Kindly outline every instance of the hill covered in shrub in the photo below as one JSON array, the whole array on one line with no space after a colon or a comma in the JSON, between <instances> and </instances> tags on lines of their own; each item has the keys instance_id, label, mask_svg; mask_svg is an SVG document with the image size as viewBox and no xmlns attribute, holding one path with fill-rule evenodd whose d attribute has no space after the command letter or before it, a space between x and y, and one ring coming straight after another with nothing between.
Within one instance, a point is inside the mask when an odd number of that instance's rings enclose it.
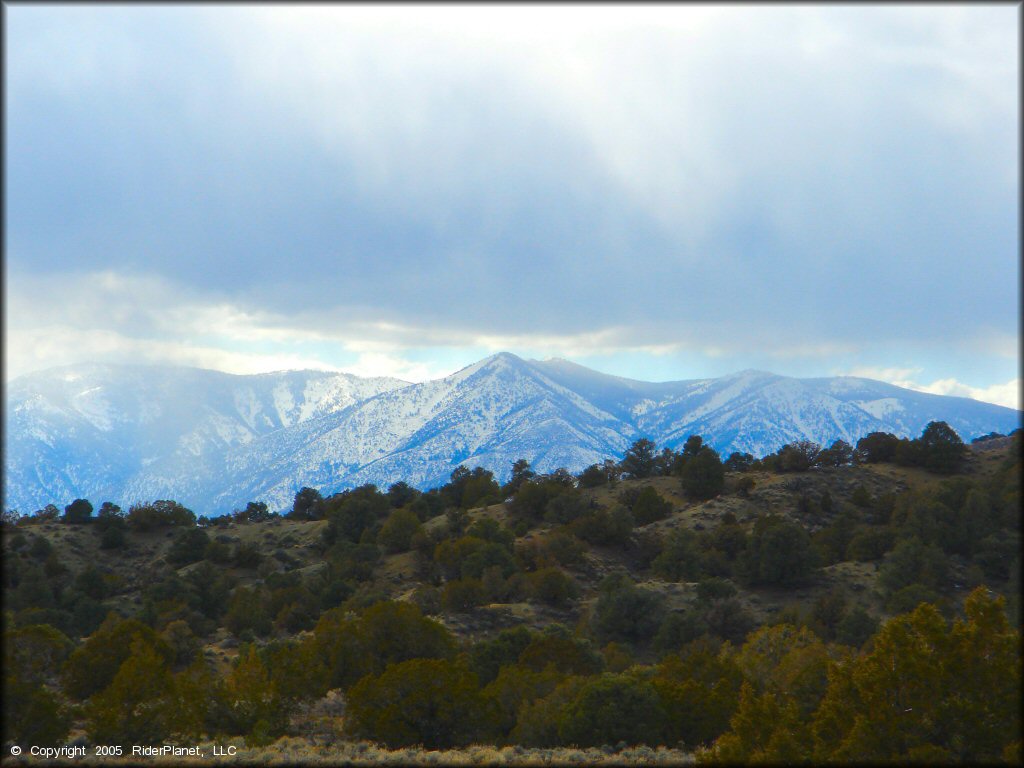
<instances>
[{"instance_id":1,"label":"hill covered in shrub","mask_svg":"<svg viewBox=\"0 0 1024 768\"><path fill-rule=\"evenodd\" d=\"M168 499L129 507L81 500L4 521L4 743L27 745L149 743L240 738L250 750L301 741L314 753L370 741L391 749L595 750L605 756L641 748L712 761L1020 761L1020 433L966 444L938 422L913 441L876 433L854 445L794 443L759 461L738 452L723 460L696 435L677 452L640 439L618 460L541 475L519 460L501 485L488 470L459 468L441 488L421 491L401 482L382 490L370 485L327 497L304 487L283 517L256 500L231 515L207 517Z\"/></svg>"}]
</instances>

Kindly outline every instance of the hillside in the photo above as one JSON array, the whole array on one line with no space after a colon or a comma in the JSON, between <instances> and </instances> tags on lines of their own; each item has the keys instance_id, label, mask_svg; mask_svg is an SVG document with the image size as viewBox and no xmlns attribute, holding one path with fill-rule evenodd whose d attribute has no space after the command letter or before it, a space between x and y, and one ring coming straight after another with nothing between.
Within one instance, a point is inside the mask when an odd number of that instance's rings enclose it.
<instances>
[{"instance_id":1,"label":"hillside","mask_svg":"<svg viewBox=\"0 0 1024 768\"><path fill-rule=\"evenodd\" d=\"M634 529L637 537L649 533L663 540L674 529L711 530L730 513L748 533L757 519L772 513L802 525L813 535L835 521L839 509L854 507L850 499L857 487L864 487L873 499L910 491L935 490L944 479L920 469L883 464L798 473L751 472L755 487L745 499L734 490L739 474L729 472L725 494L709 501L687 500L676 477L619 480L614 486L580 490L586 506L613 507L621 495L651 487L673 506L664 519ZM166 557L177 532L162 528L146 532L128 531L126 547L113 553L100 548L100 538L91 528L52 521L24 529L51 542L56 558L75 574L96 563L118 587L108 604L129 616L139 612L144 589L172 572L185 576L195 565L175 569ZM570 570L582 589L582 597L561 612L528 603L487 605L466 616L454 614L442 618L456 633L465 633L485 624L514 624L525 618L539 628L555 620L575 626L594 599L598 582L610 573L626 572L644 586L664 592L673 607L685 605L687 597L693 598L693 584L665 582L640 566L631 548L593 546ZM295 573L306 576L324 565L321 538L327 524L325 520L301 521L279 517L262 522L231 522L209 529L211 538L232 548L251 544L265 556L263 574L252 568L220 567L243 586L264 583L269 573ZM836 583L849 586L863 606L878 616L886 613L876 586L877 568L872 564L848 564L826 568L812 581L796 590L749 589L740 598L762 622L776 610L795 603L807 606ZM392 599L408 600L416 587L430 584L415 553L382 554L365 589ZM1007 458L1006 444L976 446L966 476L977 482L990 478ZM487 518L511 528L514 518L505 503L478 507L467 512L469 523ZM801 495L819 499L827 489L833 500L834 511L809 517L796 513ZM549 537L557 525L542 524L514 540L517 548ZM443 514L426 521L425 530L442 533L449 522ZM955 579L951 599L969 589L969 583Z\"/></svg>"},{"instance_id":2,"label":"hillside","mask_svg":"<svg viewBox=\"0 0 1024 768\"><path fill-rule=\"evenodd\" d=\"M115 630L107 611L138 619L169 647L171 670L181 677L201 661L229 687L245 665L263 664L279 692L289 685L290 654L313 653L304 664L320 670L309 692L292 694L289 717L244 726L230 719L219 724L253 748L286 734L305 741L311 754L323 744L365 735L396 747L408 742L332 704L368 695L363 689L404 659L448 657L458 648L479 682L481 701L507 701L506 726L488 725L477 739L528 746L569 745L530 719L549 693L552 705L590 679L614 681L627 670L657 676L694 654L750 674L743 660L758 628L793 625L827 658L870 654L875 633L892 617L929 601L953 618L979 583L1006 597L1015 626L1019 621L1019 436L974 443L958 473L949 476L884 462L789 472L758 470L725 473L723 489L709 500L693 499L675 473L585 486L557 476L526 478L499 503L486 473L466 473L432 495L397 486L384 495L366 489L314 502L314 519L213 520L203 528L157 525L146 531L130 515L120 544L112 546L99 525L25 519L4 529L6 631L46 622L60 629L82 650ZM539 689L522 701L500 691L500 669L511 663ZM84 742L96 739L98 687L69 724ZM384 631L359 661L338 662L347 639ZM728 725L728 716L683 737L689 750L711 743ZM69 691L69 660L44 680L60 696L77 697ZM423 644L436 630L416 625L422 612L452 637L430 651ZM609 743L673 746L636 730ZM570 739L578 747L607 743L578 735ZM413 643L419 650L383 651L394 643ZM412 614L391 613L390 605L411 605ZM547 488L539 516L530 511ZM812 698L825 695L824 677ZM556 661L557 675L543 661Z\"/></svg>"}]
</instances>

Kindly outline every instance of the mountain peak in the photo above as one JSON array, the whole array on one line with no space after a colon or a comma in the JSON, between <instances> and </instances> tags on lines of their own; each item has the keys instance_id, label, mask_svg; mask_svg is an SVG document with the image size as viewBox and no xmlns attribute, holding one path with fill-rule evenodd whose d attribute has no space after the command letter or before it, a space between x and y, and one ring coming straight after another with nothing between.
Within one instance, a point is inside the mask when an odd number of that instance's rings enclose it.
<instances>
[{"instance_id":1,"label":"mountain peak","mask_svg":"<svg viewBox=\"0 0 1024 768\"><path fill-rule=\"evenodd\" d=\"M516 364L520 364L525 362L523 359L512 353L505 351L500 351L485 359L483 362L487 363L502 362Z\"/></svg>"},{"instance_id":2,"label":"mountain peak","mask_svg":"<svg viewBox=\"0 0 1024 768\"><path fill-rule=\"evenodd\" d=\"M7 393L5 504L27 510L84 498L129 502L141 498L174 498L203 512L226 510L256 499L283 509L303 484L327 492L370 482L383 486L402 480L426 489L446 480L455 465L482 466L502 478L516 459L525 458L541 473L564 467L572 471L620 455L642 434L664 447L679 449L693 433L724 455L734 450L762 456L796 440L854 442L874 430L916 437L929 421L944 420L966 440L990 432L1007 433L1020 426L1020 412L975 401L914 392L864 378L797 379L751 369L718 378L652 383L609 375L561 358L528 361L503 350L441 379L415 384L310 371L257 376L234 376L198 369L155 367L118 368L68 383L61 377L87 369L66 368L37 379L23 379Z\"/></svg>"},{"instance_id":3,"label":"mountain peak","mask_svg":"<svg viewBox=\"0 0 1024 768\"><path fill-rule=\"evenodd\" d=\"M512 353L501 351L469 365L451 375L457 379L464 379L480 371L494 371L506 368L519 368L526 365L525 361Z\"/></svg>"}]
</instances>

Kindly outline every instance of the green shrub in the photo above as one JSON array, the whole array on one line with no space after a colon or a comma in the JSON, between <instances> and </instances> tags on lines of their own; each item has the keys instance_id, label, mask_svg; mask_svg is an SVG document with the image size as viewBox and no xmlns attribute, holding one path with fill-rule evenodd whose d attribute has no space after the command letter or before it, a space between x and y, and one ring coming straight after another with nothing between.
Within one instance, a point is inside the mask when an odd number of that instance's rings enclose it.
<instances>
[{"instance_id":1,"label":"green shrub","mask_svg":"<svg viewBox=\"0 0 1024 768\"><path fill-rule=\"evenodd\" d=\"M240 636L247 631L260 636L266 636L271 631L273 618L270 614L266 591L259 587L253 589L243 586L239 586L234 591L228 604L227 612L224 619L224 626L236 636Z\"/></svg>"},{"instance_id":2,"label":"green shrub","mask_svg":"<svg viewBox=\"0 0 1024 768\"><path fill-rule=\"evenodd\" d=\"M869 526L861 526L855 529L846 548L846 557L859 562L879 560L892 548L894 540L893 532L887 528L881 528Z\"/></svg>"},{"instance_id":3,"label":"green shrub","mask_svg":"<svg viewBox=\"0 0 1024 768\"><path fill-rule=\"evenodd\" d=\"M648 486L641 490L631 508L636 524L642 526L666 518L672 511L672 504L666 500L652 487Z\"/></svg>"},{"instance_id":4,"label":"green shrub","mask_svg":"<svg viewBox=\"0 0 1024 768\"><path fill-rule=\"evenodd\" d=\"M674 611L666 615L654 638L653 647L658 653L663 654L677 651L682 647L703 635L707 630L707 626L695 611Z\"/></svg>"},{"instance_id":5,"label":"green shrub","mask_svg":"<svg viewBox=\"0 0 1024 768\"><path fill-rule=\"evenodd\" d=\"M535 635L525 627L518 626L513 628L501 630L494 638L478 641L472 645L469 656L471 668L477 675L482 685L488 684L498 676L500 668L516 663L524 649L533 641Z\"/></svg>"},{"instance_id":6,"label":"green shrub","mask_svg":"<svg viewBox=\"0 0 1024 768\"><path fill-rule=\"evenodd\" d=\"M348 696L348 730L353 736L379 741L391 748L407 747L419 744L432 750L463 746L490 738L497 730L497 713L495 705L482 695L475 675L462 664L442 659L414 659L389 666L380 676L367 676L350 690Z\"/></svg>"},{"instance_id":7,"label":"green shrub","mask_svg":"<svg viewBox=\"0 0 1024 768\"><path fill-rule=\"evenodd\" d=\"M593 488L603 486L609 483L610 479L608 473L601 465L593 464L585 468L578 477L580 487L585 488Z\"/></svg>"},{"instance_id":8,"label":"green shrub","mask_svg":"<svg viewBox=\"0 0 1024 768\"><path fill-rule=\"evenodd\" d=\"M234 666L224 681L223 695L230 732L247 735L247 741L255 744L266 743L284 732L287 724L287 703L280 694L255 646L250 645L241 649Z\"/></svg>"},{"instance_id":9,"label":"green shrub","mask_svg":"<svg viewBox=\"0 0 1024 768\"><path fill-rule=\"evenodd\" d=\"M863 485L858 485L854 490L851 496L850 501L856 506L864 509L872 507L872 499L870 494Z\"/></svg>"},{"instance_id":10,"label":"green shrub","mask_svg":"<svg viewBox=\"0 0 1024 768\"><path fill-rule=\"evenodd\" d=\"M100 540L100 549L119 549L125 547L126 539L123 525L109 526L102 532Z\"/></svg>"},{"instance_id":11,"label":"green shrub","mask_svg":"<svg viewBox=\"0 0 1024 768\"><path fill-rule=\"evenodd\" d=\"M126 518L127 524L138 531L148 531L156 527L169 526L194 526L197 521L193 512L177 502L172 500L158 500L151 503L136 504L130 508Z\"/></svg>"},{"instance_id":12,"label":"green shrub","mask_svg":"<svg viewBox=\"0 0 1024 768\"><path fill-rule=\"evenodd\" d=\"M749 475L744 475L737 479L735 486L738 495L743 498L750 498L750 492L756 487L756 481Z\"/></svg>"},{"instance_id":13,"label":"green shrub","mask_svg":"<svg viewBox=\"0 0 1024 768\"><path fill-rule=\"evenodd\" d=\"M815 563L809 535L803 527L776 516L766 516L757 521L744 554L742 571L749 583L782 586L794 586L805 582L810 575Z\"/></svg>"},{"instance_id":14,"label":"green shrub","mask_svg":"<svg viewBox=\"0 0 1024 768\"><path fill-rule=\"evenodd\" d=\"M548 567L529 574L529 588L531 597L552 606L565 606L570 600L579 596L580 591L577 583L560 569L555 567Z\"/></svg>"},{"instance_id":15,"label":"green shrub","mask_svg":"<svg viewBox=\"0 0 1024 768\"><path fill-rule=\"evenodd\" d=\"M666 611L663 597L647 589L636 587L628 577L609 576L599 585L599 594L590 623L591 630L600 642L615 641L635 643L650 640L660 628Z\"/></svg>"},{"instance_id":16,"label":"green shrub","mask_svg":"<svg viewBox=\"0 0 1024 768\"><path fill-rule=\"evenodd\" d=\"M919 584L933 591L944 589L948 583L949 563L948 558L938 546L925 544L915 537L900 541L887 556L880 569L878 580L879 584L888 594L892 594L912 584Z\"/></svg>"},{"instance_id":17,"label":"green shrub","mask_svg":"<svg viewBox=\"0 0 1024 768\"><path fill-rule=\"evenodd\" d=\"M607 546L624 546L630 542L635 522L631 512L625 506L617 505L610 512L603 509L598 509L574 521L569 528L578 537L593 544Z\"/></svg>"},{"instance_id":18,"label":"green shrub","mask_svg":"<svg viewBox=\"0 0 1024 768\"><path fill-rule=\"evenodd\" d=\"M499 735L505 737L516 724L523 709L534 702L547 696L565 679L564 673L550 668L541 671L537 671L517 665L501 666L495 678L482 690L483 696L495 705Z\"/></svg>"},{"instance_id":19,"label":"green shrub","mask_svg":"<svg viewBox=\"0 0 1024 768\"><path fill-rule=\"evenodd\" d=\"M237 545L234 552L232 560L235 567L250 569L256 569L262 562L263 556L256 544L251 542L242 542Z\"/></svg>"},{"instance_id":20,"label":"green shrub","mask_svg":"<svg viewBox=\"0 0 1024 768\"><path fill-rule=\"evenodd\" d=\"M886 610L892 613L908 613L925 603L935 604L940 602L941 598L935 591L921 584L914 583L901 588L892 593L886 601Z\"/></svg>"},{"instance_id":21,"label":"green shrub","mask_svg":"<svg viewBox=\"0 0 1024 768\"><path fill-rule=\"evenodd\" d=\"M860 606L854 606L839 622L836 629L836 640L840 643L859 649L878 629L878 622Z\"/></svg>"},{"instance_id":22,"label":"green shrub","mask_svg":"<svg viewBox=\"0 0 1024 768\"><path fill-rule=\"evenodd\" d=\"M444 586L441 599L444 610L448 612L458 613L467 612L484 603L485 597L481 579L471 578L450 581Z\"/></svg>"},{"instance_id":23,"label":"green shrub","mask_svg":"<svg viewBox=\"0 0 1024 768\"><path fill-rule=\"evenodd\" d=\"M578 519L587 513L589 506L586 500L581 493L573 489L568 489L554 496L546 503L544 514L544 521L556 524L566 524Z\"/></svg>"},{"instance_id":24,"label":"green shrub","mask_svg":"<svg viewBox=\"0 0 1024 768\"><path fill-rule=\"evenodd\" d=\"M735 661L735 654L720 653L715 644L704 638L690 643L675 653L664 658L655 668L651 683L657 689L665 715L664 743L673 744L682 741L689 747L708 744L727 730L730 718L735 710L744 678Z\"/></svg>"},{"instance_id":25,"label":"green shrub","mask_svg":"<svg viewBox=\"0 0 1024 768\"><path fill-rule=\"evenodd\" d=\"M31 543L29 549L29 554L34 558L41 560L46 558L51 554L53 547L50 541L44 536L38 534L32 537Z\"/></svg>"},{"instance_id":26,"label":"green shrub","mask_svg":"<svg viewBox=\"0 0 1024 768\"><path fill-rule=\"evenodd\" d=\"M71 712L54 692L34 682L28 681L14 674L6 673L4 680L4 739L21 744L29 744L42 747L57 747L66 741L72 722Z\"/></svg>"},{"instance_id":27,"label":"green shrub","mask_svg":"<svg viewBox=\"0 0 1024 768\"><path fill-rule=\"evenodd\" d=\"M168 561L177 566L181 566L197 562L205 557L205 550L210 542L208 533L201 528L192 527L178 533L168 551L167 556Z\"/></svg>"},{"instance_id":28,"label":"green shrub","mask_svg":"<svg viewBox=\"0 0 1024 768\"><path fill-rule=\"evenodd\" d=\"M554 747L563 744L562 737L559 731L559 724L566 707L574 700L577 693L588 682L586 677L569 677L560 682L548 695L521 706L518 713L516 724L509 737L510 742L527 747Z\"/></svg>"},{"instance_id":29,"label":"green shrub","mask_svg":"<svg viewBox=\"0 0 1024 768\"><path fill-rule=\"evenodd\" d=\"M104 744L148 744L159 743L171 735L173 704L171 697L173 679L167 665L167 659L155 651L150 644L137 640L131 644L130 653L118 670L110 685L92 698L88 706L87 729L93 742Z\"/></svg>"},{"instance_id":30,"label":"green shrub","mask_svg":"<svg viewBox=\"0 0 1024 768\"><path fill-rule=\"evenodd\" d=\"M422 529L422 524L414 512L406 508L400 508L394 510L385 521L377 536L377 542L385 551L390 553L403 552L409 549L413 536Z\"/></svg>"},{"instance_id":31,"label":"green shrub","mask_svg":"<svg viewBox=\"0 0 1024 768\"><path fill-rule=\"evenodd\" d=\"M697 585L696 591L699 602L707 604L717 600L722 600L731 598L736 596L737 590L735 586L728 580L716 577L710 577L701 580Z\"/></svg>"},{"instance_id":32,"label":"green shrub","mask_svg":"<svg viewBox=\"0 0 1024 768\"><path fill-rule=\"evenodd\" d=\"M439 622L424 616L416 606L406 603L391 601L381 601L364 610L358 621L357 632L366 648L375 673L379 674L387 664L396 663L415 658L450 658L455 653L456 643L449 630Z\"/></svg>"},{"instance_id":33,"label":"green shrub","mask_svg":"<svg viewBox=\"0 0 1024 768\"><path fill-rule=\"evenodd\" d=\"M515 572L517 568L510 546L488 541L465 556L460 565L460 573L463 578L481 579L485 571L493 567L499 568L503 577L507 578Z\"/></svg>"},{"instance_id":34,"label":"green shrub","mask_svg":"<svg viewBox=\"0 0 1024 768\"><path fill-rule=\"evenodd\" d=\"M131 653L132 644L138 641L149 646L166 661L173 659L173 652L168 644L151 628L134 619L124 619L111 613L105 622L69 656L62 669L64 691L72 698L78 700L86 699L110 685L121 666Z\"/></svg>"},{"instance_id":35,"label":"green shrub","mask_svg":"<svg viewBox=\"0 0 1024 768\"><path fill-rule=\"evenodd\" d=\"M211 563L220 564L225 564L229 562L231 557L230 549L226 543L215 540L210 540L207 544L203 552L203 557Z\"/></svg>"},{"instance_id":36,"label":"green shrub","mask_svg":"<svg viewBox=\"0 0 1024 768\"><path fill-rule=\"evenodd\" d=\"M518 659L518 664L537 671L552 669L565 674L593 674L602 670L603 664L602 657L584 640L550 630L544 634L533 639L523 650Z\"/></svg>"},{"instance_id":37,"label":"green shrub","mask_svg":"<svg viewBox=\"0 0 1024 768\"><path fill-rule=\"evenodd\" d=\"M93 511L92 505L87 499L77 499L65 507L65 512L63 518L63 522L71 524L80 524L92 522L91 516Z\"/></svg>"},{"instance_id":38,"label":"green shrub","mask_svg":"<svg viewBox=\"0 0 1024 768\"><path fill-rule=\"evenodd\" d=\"M681 472L681 482L684 493L689 497L695 499L709 499L718 495L723 491L725 482L725 471L719 456L712 448L704 447L694 456L686 460Z\"/></svg>"},{"instance_id":39,"label":"green shrub","mask_svg":"<svg viewBox=\"0 0 1024 768\"><path fill-rule=\"evenodd\" d=\"M563 742L580 746L595 746L624 742L631 745L660 743L666 717L659 695L651 683L623 674L605 674L597 678L588 680L568 704L559 720L559 734Z\"/></svg>"},{"instance_id":40,"label":"green shrub","mask_svg":"<svg viewBox=\"0 0 1024 768\"><path fill-rule=\"evenodd\" d=\"M541 521L549 501L559 494L564 492L565 488L559 484L547 481L527 480L520 484L509 506L510 512L514 515L534 522Z\"/></svg>"},{"instance_id":41,"label":"green shrub","mask_svg":"<svg viewBox=\"0 0 1024 768\"><path fill-rule=\"evenodd\" d=\"M702 556L698 544L696 532L683 528L672 531L667 538L661 553L651 562L654 573L667 580L674 581L695 581L700 577Z\"/></svg>"}]
</instances>

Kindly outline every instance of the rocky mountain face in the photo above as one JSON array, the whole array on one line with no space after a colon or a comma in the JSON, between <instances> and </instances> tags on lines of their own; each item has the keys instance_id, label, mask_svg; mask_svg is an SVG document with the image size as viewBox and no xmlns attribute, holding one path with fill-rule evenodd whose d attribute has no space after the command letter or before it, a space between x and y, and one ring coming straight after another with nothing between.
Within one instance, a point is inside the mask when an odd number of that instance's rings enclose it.
<instances>
[{"instance_id":1,"label":"rocky mountain face","mask_svg":"<svg viewBox=\"0 0 1024 768\"><path fill-rule=\"evenodd\" d=\"M310 371L241 376L188 368L92 366L57 369L20 378L7 388L5 444L5 507L28 512L52 502L61 506L76 497L119 502L173 497L201 514L220 514L261 499L273 509L289 508L296 489L309 485L326 493L370 482L384 487L400 479L425 489L445 482L456 465L484 466L503 479L516 459L527 458L539 473L563 466L574 472L606 458L617 458L640 436L678 450L690 434L700 434L724 456L739 450L761 457L794 440L807 439L826 445L840 438L852 443L874 430L915 437L932 420L945 420L966 440L992 431L1006 433L1020 426L1021 412L968 399L929 395L858 377L795 379L753 370L715 379L648 383L603 374L563 360L529 361L502 352L444 378L419 384Z\"/></svg>"}]
</instances>

